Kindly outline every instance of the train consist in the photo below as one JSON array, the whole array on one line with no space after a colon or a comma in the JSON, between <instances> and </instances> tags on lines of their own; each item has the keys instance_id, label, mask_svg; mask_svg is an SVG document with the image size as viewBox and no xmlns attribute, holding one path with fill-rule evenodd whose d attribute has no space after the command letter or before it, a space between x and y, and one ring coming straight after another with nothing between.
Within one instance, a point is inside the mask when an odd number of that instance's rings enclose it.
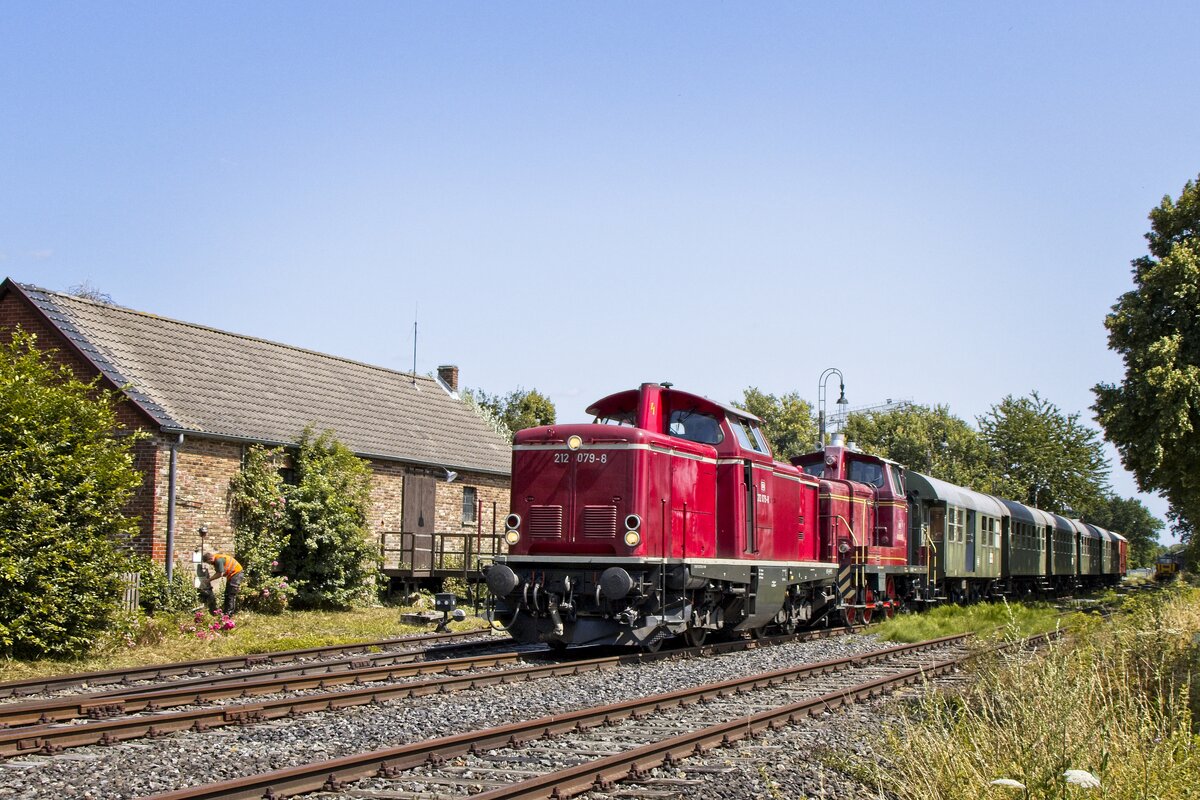
<instances>
[{"instance_id":1,"label":"train consist","mask_svg":"<svg viewBox=\"0 0 1200 800\"><path fill-rule=\"evenodd\" d=\"M511 512L504 523L508 551L485 570L495 618L520 641L552 644L624 644L653 649L672 636L698 645L710 634L785 632L831 621L867 622L876 614L892 615L901 605L1058 593L1119 582L1126 569L1126 541L1120 535L1074 520L959 487L854 449L835 436L834 444L784 463L774 459L758 418L742 410L661 384L611 394L589 408L594 423L546 426L519 431L514 440Z\"/></svg>"}]
</instances>

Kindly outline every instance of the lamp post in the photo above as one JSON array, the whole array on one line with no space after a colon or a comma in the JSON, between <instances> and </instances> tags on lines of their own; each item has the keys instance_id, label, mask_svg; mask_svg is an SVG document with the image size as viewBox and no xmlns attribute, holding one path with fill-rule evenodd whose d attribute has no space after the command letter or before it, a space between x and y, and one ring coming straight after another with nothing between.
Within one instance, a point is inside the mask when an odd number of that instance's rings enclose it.
<instances>
[{"instance_id":1,"label":"lamp post","mask_svg":"<svg viewBox=\"0 0 1200 800\"><path fill-rule=\"evenodd\" d=\"M826 386L829 378L834 374L838 375L840 396L836 403L840 406L848 406L844 391L844 377L838 368L827 368L821 375L819 381L818 399L819 419L819 446L823 450L826 443L826 417L825 413L826 395Z\"/></svg>"}]
</instances>

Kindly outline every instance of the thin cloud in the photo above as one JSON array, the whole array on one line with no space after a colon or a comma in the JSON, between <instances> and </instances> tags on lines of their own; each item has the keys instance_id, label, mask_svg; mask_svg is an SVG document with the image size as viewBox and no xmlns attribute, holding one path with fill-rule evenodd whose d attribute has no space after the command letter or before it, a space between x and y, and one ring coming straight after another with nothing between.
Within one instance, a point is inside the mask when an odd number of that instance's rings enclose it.
<instances>
[{"instance_id":1,"label":"thin cloud","mask_svg":"<svg viewBox=\"0 0 1200 800\"><path fill-rule=\"evenodd\" d=\"M53 256L54 252L52 249L41 249L39 250L32 251L28 254L36 261L44 261L49 259Z\"/></svg>"}]
</instances>

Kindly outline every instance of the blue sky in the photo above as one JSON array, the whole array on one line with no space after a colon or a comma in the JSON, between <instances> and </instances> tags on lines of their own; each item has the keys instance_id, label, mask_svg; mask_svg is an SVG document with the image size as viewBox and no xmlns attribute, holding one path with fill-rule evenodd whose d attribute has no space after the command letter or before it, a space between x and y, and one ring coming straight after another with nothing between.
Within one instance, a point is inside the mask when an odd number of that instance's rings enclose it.
<instances>
[{"instance_id":1,"label":"blue sky","mask_svg":"<svg viewBox=\"0 0 1200 800\"><path fill-rule=\"evenodd\" d=\"M291 3L6 4L0 18L0 273L56 290L88 281L121 305L401 369L411 367L414 310L420 318L418 370L457 362L464 384L497 392L520 386L549 393L564 420L579 420L591 399L648 380L664 380L727 401L747 386L814 397L822 369L839 366L854 406L899 397L946 405L969 421L1007 394L1037 391L1067 411L1089 413L1094 383L1120 379L1121 361L1107 350L1103 316L1130 284L1129 261L1143 253L1148 210L1200 172L1199 4L1191 3L633 4ZM1114 488L1126 496L1136 490L1114 456Z\"/></svg>"}]
</instances>

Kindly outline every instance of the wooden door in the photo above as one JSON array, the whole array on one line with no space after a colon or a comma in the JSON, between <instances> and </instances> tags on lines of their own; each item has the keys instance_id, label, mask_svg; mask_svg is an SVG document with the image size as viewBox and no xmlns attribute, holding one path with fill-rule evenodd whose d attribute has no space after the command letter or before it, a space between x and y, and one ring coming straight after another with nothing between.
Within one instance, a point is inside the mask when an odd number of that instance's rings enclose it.
<instances>
[{"instance_id":1,"label":"wooden door","mask_svg":"<svg viewBox=\"0 0 1200 800\"><path fill-rule=\"evenodd\" d=\"M427 475L407 474L404 479L403 491L402 528L403 537L411 552L411 563L414 574L428 574L432 567L433 536L435 524L435 480Z\"/></svg>"}]
</instances>

